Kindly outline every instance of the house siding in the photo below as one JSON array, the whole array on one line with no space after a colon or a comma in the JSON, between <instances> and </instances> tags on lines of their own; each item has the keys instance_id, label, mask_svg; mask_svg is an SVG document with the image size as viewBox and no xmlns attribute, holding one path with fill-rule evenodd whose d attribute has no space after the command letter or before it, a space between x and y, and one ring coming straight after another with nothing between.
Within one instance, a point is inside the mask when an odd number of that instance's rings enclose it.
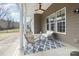
<instances>
[{"instance_id":1,"label":"house siding","mask_svg":"<svg viewBox=\"0 0 79 59\"><path fill-rule=\"evenodd\" d=\"M6 21L0 20L0 28L1 26L0 31L2 29L6 29L8 27L8 23Z\"/></svg>"},{"instance_id":2,"label":"house siding","mask_svg":"<svg viewBox=\"0 0 79 59\"><path fill-rule=\"evenodd\" d=\"M41 14L34 14L34 34L36 34L40 33L41 29Z\"/></svg>"},{"instance_id":3,"label":"house siding","mask_svg":"<svg viewBox=\"0 0 79 59\"><path fill-rule=\"evenodd\" d=\"M9 25L8 22L4 20L0 20L0 30L9 29L7 28L12 28L14 25L14 28L19 28L19 23L17 22L13 22L15 23L11 22L10 23Z\"/></svg>"},{"instance_id":4,"label":"house siding","mask_svg":"<svg viewBox=\"0 0 79 59\"><path fill-rule=\"evenodd\" d=\"M79 8L79 3L55 3L51 5L42 15L42 22L41 20L42 24L42 31L45 32L46 32L46 17L61 9L65 7L66 7L66 34L58 34L59 39L61 39L63 41L73 45L79 47L78 45L79 41L79 14L74 14L73 11L74 9Z\"/></svg>"}]
</instances>

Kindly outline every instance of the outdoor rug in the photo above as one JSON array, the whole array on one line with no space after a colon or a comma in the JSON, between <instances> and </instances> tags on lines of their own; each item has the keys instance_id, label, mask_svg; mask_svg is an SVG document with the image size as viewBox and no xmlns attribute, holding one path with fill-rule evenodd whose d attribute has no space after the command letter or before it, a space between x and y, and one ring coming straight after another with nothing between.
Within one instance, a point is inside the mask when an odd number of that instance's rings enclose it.
<instances>
[{"instance_id":1,"label":"outdoor rug","mask_svg":"<svg viewBox=\"0 0 79 59\"><path fill-rule=\"evenodd\" d=\"M50 40L46 37L42 36L38 41L33 44L31 43L26 44L24 48L26 48L24 50L24 54L29 54L42 51L45 51L53 48L54 49L59 48L64 46L59 40L55 40L55 39Z\"/></svg>"}]
</instances>

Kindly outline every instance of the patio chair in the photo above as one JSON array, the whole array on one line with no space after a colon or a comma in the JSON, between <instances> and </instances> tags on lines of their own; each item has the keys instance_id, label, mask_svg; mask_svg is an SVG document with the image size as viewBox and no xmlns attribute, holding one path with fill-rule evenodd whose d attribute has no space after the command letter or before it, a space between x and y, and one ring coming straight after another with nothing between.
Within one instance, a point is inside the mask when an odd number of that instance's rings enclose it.
<instances>
[{"instance_id":1,"label":"patio chair","mask_svg":"<svg viewBox=\"0 0 79 59\"><path fill-rule=\"evenodd\" d=\"M39 42L39 40L41 36L41 34L36 37L33 36L35 36L32 32L28 32L30 33L24 34L24 35L27 42L27 46L26 47L30 45L32 47L30 48L29 49L29 50L33 52L34 54L34 45L38 40ZM27 49L27 50L28 50L28 49Z\"/></svg>"},{"instance_id":2,"label":"patio chair","mask_svg":"<svg viewBox=\"0 0 79 59\"><path fill-rule=\"evenodd\" d=\"M25 38L26 38L27 44L26 47L28 47L28 48L26 48L27 51L26 51L26 53L31 53L31 52L34 53L39 51L45 51L51 48L57 48L57 44L58 42L55 41L55 39L53 38L53 36L50 37L50 39L48 38L47 34L45 37L41 32L40 35L38 35L37 37L33 37L37 35L34 35L33 33L30 33L29 34L27 33L27 34L24 34ZM51 41L49 40L52 39ZM51 33L52 36L52 33ZM47 36L47 37L46 36ZM60 45L60 44L59 45Z\"/></svg>"},{"instance_id":3,"label":"patio chair","mask_svg":"<svg viewBox=\"0 0 79 59\"><path fill-rule=\"evenodd\" d=\"M30 33L24 34L25 38L28 43L34 43L34 34L33 36L32 32L28 32Z\"/></svg>"},{"instance_id":4,"label":"patio chair","mask_svg":"<svg viewBox=\"0 0 79 59\"><path fill-rule=\"evenodd\" d=\"M25 38L28 43L31 43L34 44L35 42L38 41L40 38L41 37L42 33L40 34L39 35L37 34L37 35L33 34L32 32L29 32L29 33L23 35L25 36ZM38 36L37 35L38 35ZM36 37L35 37L36 36Z\"/></svg>"}]
</instances>

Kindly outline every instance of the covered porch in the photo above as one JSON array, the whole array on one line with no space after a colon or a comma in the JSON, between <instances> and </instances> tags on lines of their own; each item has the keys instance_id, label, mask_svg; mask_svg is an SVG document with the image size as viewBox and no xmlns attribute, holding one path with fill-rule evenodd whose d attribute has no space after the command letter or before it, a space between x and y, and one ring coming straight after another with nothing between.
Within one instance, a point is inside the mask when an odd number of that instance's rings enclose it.
<instances>
[{"instance_id":1,"label":"covered porch","mask_svg":"<svg viewBox=\"0 0 79 59\"><path fill-rule=\"evenodd\" d=\"M72 32L68 33L66 26L69 26L66 24L70 21L66 20L69 18L67 18L69 14L67 13L71 11L67 11L65 10L70 10L70 9L66 9L70 7L69 5L72 5L73 7L74 8L70 8L74 10L75 9L74 6L74 4L58 4L46 3L42 3L42 8L46 11L34 11L39 8L39 4L35 3L29 3L25 4L21 4L21 17L20 26L21 36L20 36L21 38L20 45L23 50L24 50L24 54L27 55L41 55L41 56L45 55L45 56L47 55L58 56L60 55L69 56L72 51L78 51L78 47L75 47L78 46L77 42L75 46L73 46L72 47L72 43L66 39L68 39L72 40L68 37L68 35L72 34L70 33ZM57 36L55 39L54 36L50 36L54 33L58 35ZM61 14L65 15L63 17L61 16L62 17L58 16ZM64 20L60 21L61 18L64 18ZM75 43L74 38L72 41L73 41L75 45ZM75 4L75 5L77 8L77 4ZM76 38L77 38L77 36L73 36ZM60 22L61 24L62 22L62 27L61 25ZM70 16L72 14L71 12ZM75 17L74 15L73 19ZM60 26L58 26L56 25L60 25ZM60 5L65 5L63 6ZM77 34L79 34L78 32ZM58 17L60 18L57 18ZM58 20L55 20L56 19ZM72 38L72 35L71 36Z\"/></svg>"}]
</instances>

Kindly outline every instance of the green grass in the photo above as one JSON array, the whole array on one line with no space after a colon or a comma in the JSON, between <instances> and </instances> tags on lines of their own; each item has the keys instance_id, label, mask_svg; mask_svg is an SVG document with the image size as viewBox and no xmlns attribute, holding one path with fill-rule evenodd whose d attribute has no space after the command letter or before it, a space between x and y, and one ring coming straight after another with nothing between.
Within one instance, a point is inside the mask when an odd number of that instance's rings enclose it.
<instances>
[{"instance_id":1,"label":"green grass","mask_svg":"<svg viewBox=\"0 0 79 59\"><path fill-rule=\"evenodd\" d=\"M19 32L19 29L8 29L10 30L6 30L0 31L0 41L7 38L8 37L12 34L15 33Z\"/></svg>"},{"instance_id":2,"label":"green grass","mask_svg":"<svg viewBox=\"0 0 79 59\"><path fill-rule=\"evenodd\" d=\"M10 29L8 30L4 30L0 31L0 33L8 33L19 32L19 29Z\"/></svg>"}]
</instances>

